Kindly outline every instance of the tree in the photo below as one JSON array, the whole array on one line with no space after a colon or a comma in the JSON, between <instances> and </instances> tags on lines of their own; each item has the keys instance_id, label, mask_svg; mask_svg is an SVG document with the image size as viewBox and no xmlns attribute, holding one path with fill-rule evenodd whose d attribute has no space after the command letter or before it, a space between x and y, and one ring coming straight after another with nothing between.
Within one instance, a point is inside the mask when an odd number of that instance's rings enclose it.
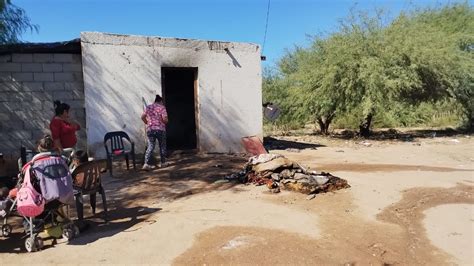
<instances>
[{"instance_id":1,"label":"tree","mask_svg":"<svg viewBox=\"0 0 474 266\"><path fill-rule=\"evenodd\" d=\"M393 25L393 31L399 31L400 25L404 25L405 30L397 37L405 40L404 46L399 48L404 50L406 57L410 60L419 82L416 90L412 90L408 96L415 100L437 100L445 98L453 99L463 107L467 127L472 129L474 121L474 106L473 102L474 92L474 9L466 3L447 5L440 8L427 9L402 16Z\"/></svg>"},{"instance_id":2,"label":"tree","mask_svg":"<svg viewBox=\"0 0 474 266\"><path fill-rule=\"evenodd\" d=\"M462 106L469 126L473 128L474 105L474 9L466 3L455 4L402 13L393 20L387 18L383 12L379 10L372 14L353 11L340 25L337 31L326 36L314 37L311 46L304 48L300 47L288 52L279 62L276 78L281 103L294 113L301 119L313 119L319 126L323 134L327 134L329 126L336 117L349 116L359 121L359 131L361 136L369 136L375 118L401 106L411 106L411 110L424 103L450 102L454 100ZM275 86L267 86L267 95Z\"/></svg>"},{"instance_id":3,"label":"tree","mask_svg":"<svg viewBox=\"0 0 474 266\"><path fill-rule=\"evenodd\" d=\"M292 80L284 76L278 71L272 71L266 67L263 74L263 102L271 102L277 104L281 110L281 114L277 121L274 124L288 128L299 127L307 121L309 120L305 108L302 108L304 95L299 87L292 84Z\"/></svg>"},{"instance_id":4,"label":"tree","mask_svg":"<svg viewBox=\"0 0 474 266\"><path fill-rule=\"evenodd\" d=\"M0 44L7 44L16 43L20 42L20 36L24 33L28 31L38 31L38 26L31 23L24 10L12 4L10 0L0 0Z\"/></svg>"}]
</instances>

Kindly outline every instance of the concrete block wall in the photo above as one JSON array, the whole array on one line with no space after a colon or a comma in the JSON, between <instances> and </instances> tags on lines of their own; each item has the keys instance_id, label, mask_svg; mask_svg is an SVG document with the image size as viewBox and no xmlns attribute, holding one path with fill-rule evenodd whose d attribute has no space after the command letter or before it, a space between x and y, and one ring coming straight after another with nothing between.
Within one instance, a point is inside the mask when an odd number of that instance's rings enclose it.
<instances>
[{"instance_id":1,"label":"concrete block wall","mask_svg":"<svg viewBox=\"0 0 474 266\"><path fill-rule=\"evenodd\" d=\"M83 130L78 132L78 147L86 147L86 141L84 98L84 89L81 54L14 54L0 55L0 153L4 153L4 158L15 158L19 156L19 152L22 145L28 148L36 147L37 140L41 138L43 134L49 133L49 123L54 114L53 100L58 100L68 103L71 107L71 116L80 123Z\"/></svg>"}]
</instances>

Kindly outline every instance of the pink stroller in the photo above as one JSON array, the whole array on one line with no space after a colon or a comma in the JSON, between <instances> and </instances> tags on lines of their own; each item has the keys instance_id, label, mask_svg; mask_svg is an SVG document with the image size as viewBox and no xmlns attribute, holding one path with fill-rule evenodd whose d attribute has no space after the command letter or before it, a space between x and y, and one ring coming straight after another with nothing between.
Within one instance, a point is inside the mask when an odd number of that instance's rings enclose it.
<instances>
[{"instance_id":1,"label":"pink stroller","mask_svg":"<svg viewBox=\"0 0 474 266\"><path fill-rule=\"evenodd\" d=\"M25 218L23 223L26 235L25 247L28 252L36 251L43 247L43 240L37 235L49 225L51 227L60 225L62 229L62 236L69 240L79 233L78 227L73 224L66 215L60 211L61 207L74 202L73 197L72 178L69 169L64 160L61 156L52 155L51 153L44 153L36 155L28 164L24 165L19 175L19 183L21 186L18 191L17 196L12 206L8 212L12 214L16 213ZM8 226L5 219L4 224Z\"/></svg>"}]
</instances>

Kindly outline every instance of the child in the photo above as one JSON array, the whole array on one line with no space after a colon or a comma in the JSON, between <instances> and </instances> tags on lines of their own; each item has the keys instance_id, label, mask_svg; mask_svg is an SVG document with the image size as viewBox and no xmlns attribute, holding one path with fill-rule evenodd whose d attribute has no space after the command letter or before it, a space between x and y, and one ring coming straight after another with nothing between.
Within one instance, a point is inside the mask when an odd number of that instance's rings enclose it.
<instances>
[{"instance_id":1,"label":"child","mask_svg":"<svg viewBox=\"0 0 474 266\"><path fill-rule=\"evenodd\" d=\"M48 135L44 135L44 137L38 141L38 152L53 152L54 150L54 141L53 141L51 136L47 134Z\"/></svg>"},{"instance_id":2,"label":"child","mask_svg":"<svg viewBox=\"0 0 474 266\"><path fill-rule=\"evenodd\" d=\"M3 187L1 188L0 189L0 217L4 217L6 214L6 210L10 207L13 200L14 193L12 193L7 187Z\"/></svg>"},{"instance_id":3,"label":"child","mask_svg":"<svg viewBox=\"0 0 474 266\"><path fill-rule=\"evenodd\" d=\"M75 169L80 165L86 162L88 162L88 156L87 152L82 150L79 150L75 152L72 157L72 161L70 167L70 169L71 173Z\"/></svg>"}]
</instances>

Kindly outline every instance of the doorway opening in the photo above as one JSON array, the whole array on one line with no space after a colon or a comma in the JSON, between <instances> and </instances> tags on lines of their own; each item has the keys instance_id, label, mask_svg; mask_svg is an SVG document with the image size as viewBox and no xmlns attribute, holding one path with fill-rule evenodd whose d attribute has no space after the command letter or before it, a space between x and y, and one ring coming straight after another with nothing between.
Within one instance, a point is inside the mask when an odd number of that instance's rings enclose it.
<instances>
[{"instance_id":1,"label":"doorway opening","mask_svg":"<svg viewBox=\"0 0 474 266\"><path fill-rule=\"evenodd\" d=\"M167 146L168 150L193 150L197 149L197 132L196 121L197 117L196 106L197 76L197 68L162 67L162 88L164 101L168 114L169 121L167 125Z\"/></svg>"}]
</instances>

